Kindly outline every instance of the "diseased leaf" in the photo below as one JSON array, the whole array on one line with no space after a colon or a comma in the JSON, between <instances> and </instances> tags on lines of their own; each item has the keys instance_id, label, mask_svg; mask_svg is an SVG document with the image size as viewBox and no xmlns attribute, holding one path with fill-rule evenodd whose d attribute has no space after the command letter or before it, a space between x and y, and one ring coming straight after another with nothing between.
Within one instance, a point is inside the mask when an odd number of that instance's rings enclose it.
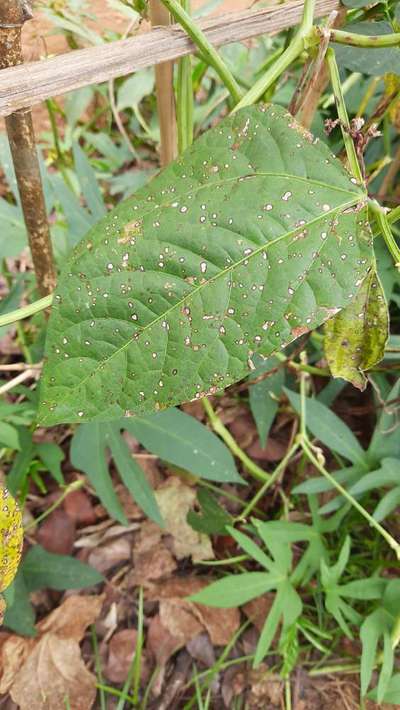
<instances>
[{"instance_id":1,"label":"diseased leaf","mask_svg":"<svg viewBox=\"0 0 400 710\"><path fill-rule=\"evenodd\" d=\"M351 303L325 324L325 353L332 375L347 380L360 390L365 390L367 379L364 373L383 359L389 331L389 315L385 296L376 271L371 270Z\"/></svg>"},{"instance_id":2,"label":"diseased leaf","mask_svg":"<svg viewBox=\"0 0 400 710\"><path fill-rule=\"evenodd\" d=\"M246 376L254 353L268 356L326 320L351 302L372 264L372 242L367 226L366 195L326 147L301 128L289 113L277 106L258 106L241 110L209 131L145 187L102 219L75 249L61 274L48 329L45 365L41 383L39 420L42 425L93 420L110 420L121 416L145 414L216 392Z\"/></svg>"},{"instance_id":3,"label":"diseased leaf","mask_svg":"<svg viewBox=\"0 0 400 710\"><path fill-rule=\"evenodd\" d=\"M22 515L15 501L6 488L0 488L0 592L3 592L12 582L17 572L22 552L23 536ZM0 611L0 622L1 624L3 607Z\"/></svg>"}]
</instances>

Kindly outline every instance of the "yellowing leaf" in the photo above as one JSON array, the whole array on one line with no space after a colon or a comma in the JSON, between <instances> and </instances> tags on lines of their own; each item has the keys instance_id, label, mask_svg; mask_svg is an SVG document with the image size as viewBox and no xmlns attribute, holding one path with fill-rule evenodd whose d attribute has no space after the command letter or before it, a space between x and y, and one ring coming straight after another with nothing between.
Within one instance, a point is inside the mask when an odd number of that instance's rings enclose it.
<instances>
[{"instance_id":1,"label":"yellowing leaf","mask_svg":"<svg viewBox=\"0 0 400 710\"><path fill-rule=\"evenodd\" d=\"M11 583L15 577L21 556L23 539L22 516L15 500L5 488L0 488L0 592L4 591ZM4 604L0 602L0 623L4 609Z\"/></svg>"},{"instance_id":2,"label":"yellowing leaf","mask_svg":"<svg viewBox=\"0 0 400 710\"><path fill-rule=\"evenodd\" d=\"M325 353L333 376L345 379L361 390L365 389L366 379L364 372L372 367L383 358L385 346L388 338L389 318L387 306L383 290L375 270L371 270L351 304L325 324Z\"/></svg>"}]
</instances>

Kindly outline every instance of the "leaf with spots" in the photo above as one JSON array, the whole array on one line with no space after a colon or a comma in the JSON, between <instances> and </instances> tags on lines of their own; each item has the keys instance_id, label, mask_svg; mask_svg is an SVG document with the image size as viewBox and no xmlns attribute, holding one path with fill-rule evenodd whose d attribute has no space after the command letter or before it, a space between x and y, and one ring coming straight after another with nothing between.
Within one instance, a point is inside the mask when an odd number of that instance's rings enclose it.
<instances>
[{"instance_id":1,"label":"leaf with spots","mask_svg":"<svg viewBox=\"0 0 400 710\"><path fill-rule=\"evenodd\" d=\"M283 108L270 105L242 109L203 135L187 151L146 186L103 218L74 250L61 274L49 323L44 371L41 384L39 421L43 425L94 420L102 421L132 414L146 414L217 392L246 376L254 353L267 357L310 330L316 328L353 300L372 264L372 244L367 219L366 195L325 146L298 125Z\"/></svg>"},{"instance_id":2,"label":"leaf with spots","mask_svg":"<svg viewBox=\"0 0 400 710\"><path fill-rule=\"evenodd\" d=\"M0 562L0 592L3 592L12 582L16 574L20 560L22 551L23 536L22 517L19 509L15 500L5 488L0 488L0 545L1 549ZM2 618L2 613L4 610L4 603L0 595L0 623Z\"/></svg>"},{"instance_id":3,"label":"leaf with spots","mask_svg":"<svg viewBox=\"0 0 400 710\"><path fill-rule=\"evenodd\" d=\"M368 381L364 373L375 365L383 358L389 330L389 317L387 305L382 286L375 270L371 270L352 302L325 325L325 352L332 375L347 380L360 390L364 390Z\"/></svg>"}]
</instances>

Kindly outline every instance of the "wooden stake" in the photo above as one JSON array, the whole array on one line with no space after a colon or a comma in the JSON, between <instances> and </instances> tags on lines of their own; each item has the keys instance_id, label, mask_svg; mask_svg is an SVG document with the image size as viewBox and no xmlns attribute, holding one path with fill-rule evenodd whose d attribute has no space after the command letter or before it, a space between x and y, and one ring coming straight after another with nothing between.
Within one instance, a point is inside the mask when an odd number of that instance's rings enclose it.
<instances>
[{"instance_id":1,"label":"wooden stake","mask_svg":"<svg viewBox=\"0 0 400 710\"><path fill-rule=\"evenodd\" d=\"M160 151L161 157L161 165L165 166L177 157L177 144L176 121L175 98L173 84L173 71L174 63L170 61L155 66L157 104L160 129L161 147ZM149 6L151 23L153 27L160 26L166 26L172 23L169 13L160 0L150 0Z\"/></svg>"},{"instance_id":2,"label":"wooden stake","mask_svg":"<svg viewBox=\"0 0 400 710\"><path fill-rule=\"evenodd\" d=\"M30 108L23 108L6 117L6 127L18 185L21 201L39 292L43 295L49 294L55 287L56 279L51 242L37 153L31 112ZM23 63L21 32L23 24L33 16L26 0L0 0L0 70Z\"/></svg>"}]
</instances>

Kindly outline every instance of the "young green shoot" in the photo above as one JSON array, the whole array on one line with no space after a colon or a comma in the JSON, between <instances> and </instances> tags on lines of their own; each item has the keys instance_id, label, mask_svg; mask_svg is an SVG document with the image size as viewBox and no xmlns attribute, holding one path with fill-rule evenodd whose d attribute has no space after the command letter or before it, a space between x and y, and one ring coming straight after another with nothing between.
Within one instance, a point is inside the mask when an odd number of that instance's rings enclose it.
<instances>
[{"instance_id":1,"label":"young green shoot","mask_svg":"<svg viewBox=\"0 0 400 710\"><path fill-rule=\"evenodd\" d=\"M205 397L201 400L205 411L215 432L219 435L234 455L241 460L249 474L254 478L265 483L270 480L270 475L251 460L243 450L239 446L228 430L224 425L214 410L209 399Z\"/></svg>"},{"instance_id":2,"label":"young green shoot","mask_svg":"<svg viewBox=\"0 0 400 710\"><path fill-rule=\"evenodd\" d=\"M315 0L305 0L302 22L296 34L284 52L278 58L275 63L270 66L265 73L244 96L237 104L233 110L235 112L244 107L252 105L257 102L283 73L300 55L306 47L308 38L312 34L313 18L315 7Z\"/></svg>"}]
</instances>

